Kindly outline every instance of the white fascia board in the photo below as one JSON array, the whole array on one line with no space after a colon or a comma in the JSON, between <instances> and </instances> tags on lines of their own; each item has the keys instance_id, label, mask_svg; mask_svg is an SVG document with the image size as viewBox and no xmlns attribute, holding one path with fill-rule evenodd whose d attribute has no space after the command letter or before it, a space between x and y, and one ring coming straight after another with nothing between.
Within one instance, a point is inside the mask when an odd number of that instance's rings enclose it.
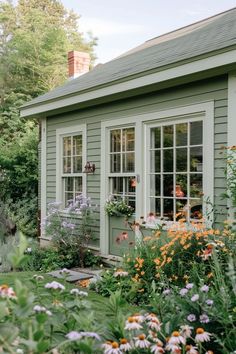
<instances>
[{"instance_id":1,"label":"white fascia board","mask_svg":"<svg viewBox=\"0 0 236 354\"><path fill-rule=\"evenodd\" d=\"M108 96L143 87L153 84L160 83L173 79L180 78L184 76L197 73L230 64L236 63L236 49L222 53L209 57L201 59L175 67L163 70L156 73L150 74L137 78L128 80L124 82L111 85L93 90L83 93L79 93L72 96L62 97L56 99L33 105L26 106L21 109L21 117L28 117L38 115L43 113L88 101Z\"/></svg>"}]
</instances>

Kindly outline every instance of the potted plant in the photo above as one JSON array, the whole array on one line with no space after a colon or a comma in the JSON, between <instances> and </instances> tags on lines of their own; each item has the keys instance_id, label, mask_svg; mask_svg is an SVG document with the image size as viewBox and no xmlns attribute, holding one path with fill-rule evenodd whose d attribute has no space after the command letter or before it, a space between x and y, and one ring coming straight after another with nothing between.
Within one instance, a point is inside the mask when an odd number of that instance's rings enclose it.
<instances>
[{"instance_id":1,"label":"potted plant","mask_svg":"<svg viewBox=\"0 0 236 354\"><path fill-rule=\"evenodd\" d=\"M134 208L128 205L124 200L120 198L121 199L110 199L106 201L105 208L106 213L110 216L119 216L130 217L132 216L134 212Z\"/></svg>"}]
</instances>

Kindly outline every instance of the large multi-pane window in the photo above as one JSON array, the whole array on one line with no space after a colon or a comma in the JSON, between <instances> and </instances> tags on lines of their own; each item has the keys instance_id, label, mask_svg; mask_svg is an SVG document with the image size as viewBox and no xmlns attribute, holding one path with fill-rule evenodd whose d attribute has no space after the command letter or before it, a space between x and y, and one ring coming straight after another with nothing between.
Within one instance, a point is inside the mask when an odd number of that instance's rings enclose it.
<instances>
[{"instance_id":1,"label":"large multi-pane window","mask_svg":"<svg viewBox=\"0 0 236 354\"><path fill-rule=\"evenodd\" d=\"M135 127L128 127L126 128L114 129L110 130L110 136L109 165L109 184L110 194L115 198L121 198L127 202L127 204L135 208L135 188L136 184L135 173Z\"/></svg>"},{"instance_id":2,"label":"large multi-pane window","mask_svg":"<svg viewBox=\"0 0 236 354\"><path fill-rule=\"evenodd\" d=\"M83 166L83 138L82 133L80 134L65 136L62 139L62 176L63 194L63 198L64 206L67 206L69 201L75 199L76 195L82 193L83 189L83 176L82 172Z\"/></svg>"},{"instance_id":3,"label":"large multi-pane window","mask_svg":"<svg viewBox=\"0 0 236 354\"><path fill-rule=\"evenodd\" d=\"M156 216L165 220L175 221L184 218L189 221L202 218L203 167L203 124L202 120L193 120L193 121L174 123L168 123L150 128L149 161L149 193L149 210L155 212Z\"/></svg>"}]
</instances>

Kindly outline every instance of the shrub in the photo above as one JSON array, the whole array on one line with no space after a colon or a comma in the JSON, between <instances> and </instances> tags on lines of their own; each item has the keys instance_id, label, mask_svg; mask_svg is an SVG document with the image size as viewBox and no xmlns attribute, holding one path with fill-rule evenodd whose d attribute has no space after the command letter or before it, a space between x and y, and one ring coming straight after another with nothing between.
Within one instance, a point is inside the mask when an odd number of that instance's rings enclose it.
<instances>
[{"instance_id":1,"label":"shrub","mask_svg":"<svg viewBox=\"0 0 236 354\"><path fill-rule=\"evenodd\" d=\"M73 260L72 265L77 265L84 266L84 259L89 242L93 239L93 219L95 208L92 206L90 198L87 198L81 195L78 195L75 200L71 200L67 208L61 211L61 203L49 203L48 213L45 222L45 231L48 236L52 238L52 243L57 249L59 254L65 258L68 257Z\"/></svg>"}]
</instances>

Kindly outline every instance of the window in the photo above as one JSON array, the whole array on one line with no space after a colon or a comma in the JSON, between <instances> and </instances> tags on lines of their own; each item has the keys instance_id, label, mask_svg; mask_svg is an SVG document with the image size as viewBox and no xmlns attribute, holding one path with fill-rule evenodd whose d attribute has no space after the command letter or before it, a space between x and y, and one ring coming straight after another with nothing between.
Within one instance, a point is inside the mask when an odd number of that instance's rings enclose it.
<instances>
[{"instance_id":1,"label":"window","mask_svg":"<svg viewBox=\"0 0 236 354\"><path fill-rule=\"evenodd\" d=\"M81 193L86 194L86 174L82 172L86 163L85 154L85 135L86 127L82 125L79 126L64 128L57 130L57 171L61 171L57 178L57 200L63 202L63 206L65 207L68 205L69 201L74 199L77 195Z\"/></svg>"},{"instance_id":2,"label":"window","mask_svg":"<svg viewBox=\"0 0 236 354\"><path fill-rule=\"evenodd\" d=\"M121 198L125 200L127 204L135 208L135 188L136 184L135 173L135 127L126 127L128 128L114 129L110 130L109 139L110 137L109 162L109 188L110 194L116 198Z\"/></svg>"},{"instance_id":3,"label":"window","mask_svg":"<svg viewBox=\"0 0 236 354\"><path fill-rule=\"evenodd\" d=\"M150 127L149 132L149 157L148 186L149 210L156 213L157 217L162 218L167 221L176 221L183 217L188 221L202 218L203 169L203 121L198 119L191 121L180 121L174 124L168 123Z\"/></svg>"}]
</instances>

